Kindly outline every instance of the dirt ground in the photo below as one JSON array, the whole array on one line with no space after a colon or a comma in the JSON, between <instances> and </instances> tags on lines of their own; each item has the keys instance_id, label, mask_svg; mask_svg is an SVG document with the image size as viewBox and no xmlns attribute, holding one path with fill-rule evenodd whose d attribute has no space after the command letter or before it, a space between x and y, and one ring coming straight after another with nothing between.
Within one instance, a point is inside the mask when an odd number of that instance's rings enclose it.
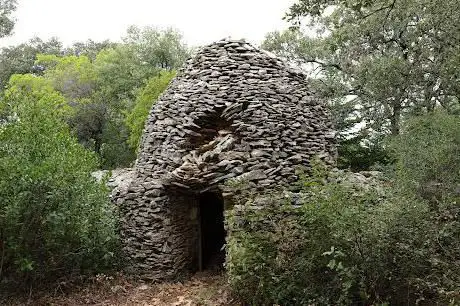
<instances>
[{"instance_id":1,"label":"dirt ground","mask_svg":"<svg viewBox=\"0 0 460 306\"><path fill-rule=\"evenodd\" d=\"M232 306L243 305L232 298L228 289L223 275L209 272L203 272L197 274L187 281L180 283L172 283L154 284L137 280L129 279L120 274L113 276L99 275L86 281L79 285L70 285L64 281L56 285L53 289L40 292L30 292L17 297L0 298L0 305L9 305L13 306L22 305L52 306L89 305L99 306L120 305L133 305L149 306L166 305L181 306L204 305L228 305Z\"/></svg>"}]
</instances>

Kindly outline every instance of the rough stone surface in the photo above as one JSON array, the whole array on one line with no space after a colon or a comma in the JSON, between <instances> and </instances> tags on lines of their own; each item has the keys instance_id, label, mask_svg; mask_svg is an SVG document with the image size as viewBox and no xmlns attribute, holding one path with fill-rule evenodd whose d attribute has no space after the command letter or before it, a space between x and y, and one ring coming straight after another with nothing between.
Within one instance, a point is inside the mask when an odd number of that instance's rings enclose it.
<instances>
[{"instance_id":1,"label":"rough stone surface","mask_svg":"<svg viewBox=\"0 0 460 306\"><path fill-rule=\"evenodd\" d=\"M119 168L121 169L107 170L98 170L90 174L99 182L104 179L108 175L110 175L107 182L107 186L112 190L117 189L127 189L134 177L135 173L134 169L130 168Z\"/></svg>"},{"instance_id":2,"label":"rough stone surface","mask_svg":"<svg viewBox=\"0 0 460 306\"><path fill-rule=\"evenodd\" d=\"M186 274L197 266L199 219L197 194L209 190L223 194L227 207L236 192L227 182L242 180L256 192L277 186L287 186L297 180L296 167L300 166L309 167L309 161L316 155L328 164L334 164L336 154L332 124L324 104L310 91L304 75L271 54L257 49L246 42L224 40L202 48L194 57L190 59L152 109L147 122L133 176L127 188L117 188L113 194L113 201L120 206L122 214L122 233L123 249L129 262L129 269L134 273L157 280L171 279Z\"/></svg>"},{"instance_id":3,"label":"rough stone surface","mask_svg":"<svg viewBox=\"0 0 460 306\"><path fill-rule=\"evenodd\" d=\"M332 169L329 174L329 181L331 182L343 184L345 187L349 187L353 189L365 191L373 190L379 193L384 193L383 182L382 178L383 174L378 171L369 171L353 172L346 170Z\"/></svg>"}]
</instances>

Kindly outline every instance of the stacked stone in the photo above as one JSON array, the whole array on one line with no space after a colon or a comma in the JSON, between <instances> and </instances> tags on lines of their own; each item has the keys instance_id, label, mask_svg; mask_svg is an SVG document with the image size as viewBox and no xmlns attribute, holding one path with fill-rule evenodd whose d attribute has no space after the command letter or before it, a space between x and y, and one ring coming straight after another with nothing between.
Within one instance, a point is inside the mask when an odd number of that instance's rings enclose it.
<instances>
[{"instance_id":1,"label":"stacked stone","mask_svg":"<svg viewBox=\"0 0 460 306\"><path fill-rule=\"evenodd\" d=\"M310 91L304 74L292 68L284 61L243 41L224 40L205 47L189 60L151 110L145 129L135 170L135 177L128 188L114 194L115 201L120 204L123 214L123 227L122 232L124 249L135 272L145 272L155 279L165 279L174 277L186 270L195 260L197 222L195 216L196 203L191 195L209 190L220 190L226 199L231 199L234 191L224 184L230 180L243 180L256 191L282 186L288 186L297 180L296 168L300 166L308 168L312 157L318 157L328 164L333 164L335 160L334 130L325 105Z\"/></svg>"}]
</instances>

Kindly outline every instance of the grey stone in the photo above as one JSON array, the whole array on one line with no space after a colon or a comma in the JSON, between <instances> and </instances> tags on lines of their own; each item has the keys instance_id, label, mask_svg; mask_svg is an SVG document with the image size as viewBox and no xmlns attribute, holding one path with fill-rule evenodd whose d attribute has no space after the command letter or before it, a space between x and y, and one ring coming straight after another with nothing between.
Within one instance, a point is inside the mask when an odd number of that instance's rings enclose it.
<instances>
[{"instance_id":1,"label":"grey stone","mask_svg":"<svg viewBox=\"0 0 460 306\"><path fill-rule=\"evenodd\" d=\"M238 191L236 185L226 183L236 180L246 181L245 188L254 192L262 191L276 187L288 187L298 179L295 170L298 165L308 169L311 157L319 155L326 164L334 166L336 154L334 132L325 102L314 96L310 90L305 75L293 69L285 62L240 40L224 40L204 47L188 60L176 77L154 105L149 115L142 139L139 154L129 180L122 187L113 189L112 199L119 207L122 215L121 230L122 243L128 271L156 281L174 278L192 270L198 260L199 218L191 218L199 208L199 195L205 191L223 194L226 208Z\"/></svg>"}]
</instances>

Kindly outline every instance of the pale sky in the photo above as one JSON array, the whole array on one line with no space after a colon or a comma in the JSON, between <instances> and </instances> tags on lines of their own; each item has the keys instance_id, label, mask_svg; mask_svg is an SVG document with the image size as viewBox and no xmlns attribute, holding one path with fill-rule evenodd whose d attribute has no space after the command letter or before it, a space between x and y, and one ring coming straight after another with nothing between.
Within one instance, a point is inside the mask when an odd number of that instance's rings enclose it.
<instances>
[{"instance_id":1,"label":"pale sky","mask_svg":"<svg viewBox=\"0 0 460 306\"><path fill-rule=\"evenodd\" d=\"M225 37L244 38L251 42L258 44L262 41L267 32L286 28L288 24L281 19L289 7L295 0L128 0L121 1L113 0L18 0L19 4L15 16L17 20L13 36L0 39L0 46L16 44L37 36L45 40L53 36L58 37L66 46L76 41L84 41L90 38L96 41L107 39L115 41L121 38L129 25L143 26L147 25L157 27L161 29L170 26L182 33L187 44L191 46L197 46L210 43Z\"/></svg>"}]
</instances>

